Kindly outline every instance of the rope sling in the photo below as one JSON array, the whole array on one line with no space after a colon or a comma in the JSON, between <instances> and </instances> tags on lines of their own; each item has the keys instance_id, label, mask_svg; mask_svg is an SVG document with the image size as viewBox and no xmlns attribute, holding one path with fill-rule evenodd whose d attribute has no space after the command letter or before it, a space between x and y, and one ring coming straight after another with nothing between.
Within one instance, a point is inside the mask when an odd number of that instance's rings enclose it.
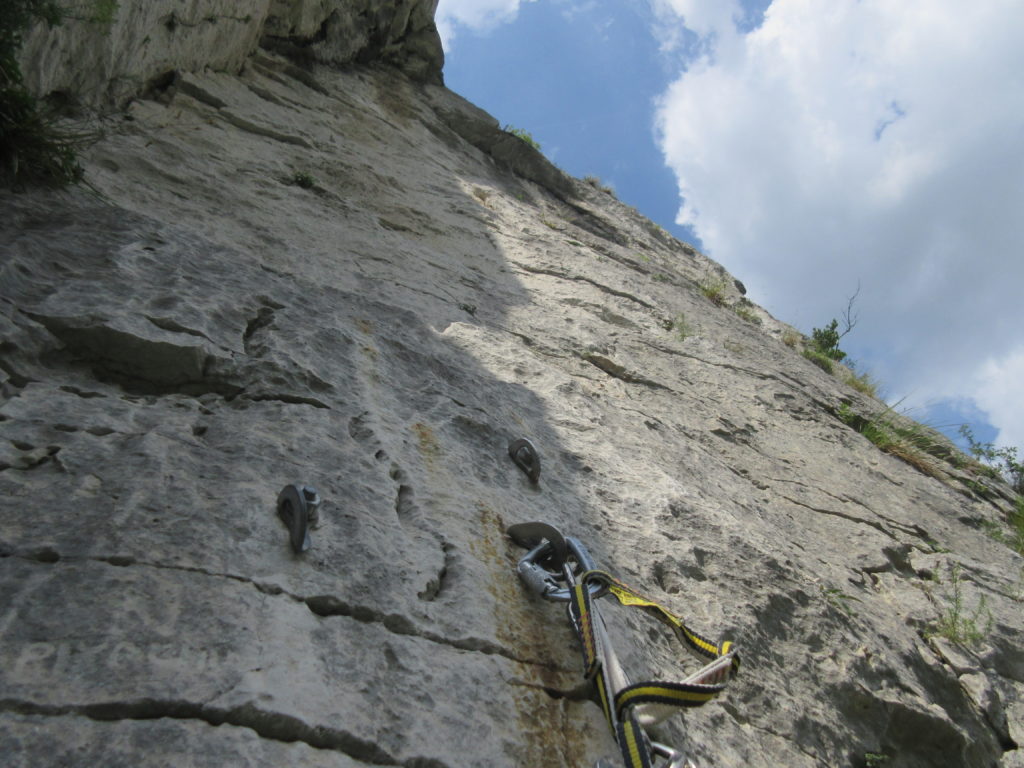
<instances>
[{"instance_id":1,"label":"rope sling","mask_svg":"<svg viewBox=\"0 0 1024 768\"><path fill-rule=\"evenodd\" d=\"M684 708L701 706L715 698L724 690L730 678L739 668L739 657L731 641L714 643L691 629L673 612L597 567L589 553L579 540L565 536L552 526L536 522L511 526L507 532L513 541L529 550L516 566L520 577L530 589L549 601L566 602L569 619L579 641L583 659L584 676L594 682L602 710L621 752L626 768L654 768L657 758L664 758L666 768L693 768L693 763L677 750L651 740L644 730ZM609 593L624 607L640 609L668 627L689 653L708 663L680 681L645 681L631 684L621 666L609 639L606 626L595 601Z\"/></svg>"}]
</instances>

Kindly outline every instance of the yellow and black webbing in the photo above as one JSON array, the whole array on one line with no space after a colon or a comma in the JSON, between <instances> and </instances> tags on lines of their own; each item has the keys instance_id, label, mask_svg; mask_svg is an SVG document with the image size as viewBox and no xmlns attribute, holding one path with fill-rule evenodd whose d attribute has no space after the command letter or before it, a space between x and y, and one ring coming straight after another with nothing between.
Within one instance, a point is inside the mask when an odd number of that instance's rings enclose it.
<instances>
[{"instance_id":1,"label":"yellow and black webbing","mask_svg":"<svg viewBox=\"0 0 1024 768\"><path fill-rule=\"evenodd\" d=\"M655 601L603 571L593 570L582 574L580 582L598 581L605 584L612 595L625 607L637 607L668 626L689 651L696 656L714 660L723 657L732 652L732 671L737 673L740 663L739 657L733 650L733 643L725 640L717 644L690 629L679 617Z\"/></svg>"},{"instance_id":2,"label":"yellow and black webbing","mask_svg":"<svg viewBox=\"0 0 1024 768\"><path fill-rule=\"evenodd\" d=\"M600 659L597 639L593 624L594 617L591 608L591 595L585 580L581 579L572 589L571 599L569 603L569 614L581 645L584 663L584 675L588 678L592 677L597 670Z\"/></svg>"},{"instance_id":3,"label":"yellow and black webbing","mask_svg":"<svg viewBox=\"0 0 1024 768\"><path fill-rule=\"evenodd\" d=\"M625 760L627 768L652 768L653 762L650 743L646 734L635 717L631 713L626 719L619 721L616 730L616 739Z\"/></svg>"},{"instance_id":4,"label":"yellow and black webbing","mask_svg":"<svg viewBox=\"0 0 1024 768\"><path fill-rule=\"evenodd\" d=\"M739 660L731 642L714 643L687 627L680 617L603 571L591 570L582 574L572 590L568 611L582 650L585 677L594 679L606 719L615 732L616 739L628 768L652 768L653 760L650 743L640 723L635 707L644 704L666 705L680 708L701 706L719 695L725 687L731 672L739 670ZM606 680L609 670L603 668L600 640L595 630L589 585L595 581L602 582L623 606L640 608L671 628L686 648L696 656L713 661L683 682L647 681L629 685L614 693L614 700L610 702Z\"/></svg>"}]
</instances>

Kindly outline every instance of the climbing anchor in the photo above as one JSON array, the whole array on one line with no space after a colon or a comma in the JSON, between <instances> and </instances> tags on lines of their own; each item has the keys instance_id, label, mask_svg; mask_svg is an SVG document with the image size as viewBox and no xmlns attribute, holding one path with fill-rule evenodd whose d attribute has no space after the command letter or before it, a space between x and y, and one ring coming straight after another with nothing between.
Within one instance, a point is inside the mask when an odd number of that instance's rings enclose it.
<instances>
[{"instance_id":1,"label":"climbing anchor","mask_svg":"<svg viewBox=\"0 0 1024 768\"><path fill-rule=\"evenodd\" d=\"M679 616L598 568L583 543L544 523L534 522L514 525L508 529L509 538L529 551L518 562L517 571L526 586L548 601L566 602L570 622L577 635L583 656L585 677L594 681L604 714L622 754L626 768L653 768L657 760L660 768L696 768L680 751L649 739L645 730L681 708L703 705L720 694L739 665L739 658L731 641L714 643L688 628ZM647 681L631 684L616 656L596 600L609 593L623 606L639 608L668 626L687 650L708 663L700 669L678 681ZM597 768L610 768L602 759Z\"/></svg>"},{"instance_id":2,"label":"climbing anchor","mask_svg":"<svg viewBox=\"0 0 1024 768\"><path fill-rule=\"evenodd\" d=\"M283 488L277 499L277 512L289 530L292 549L298 555L312 547L309 532L309 526L316 521L319 505L321 501L319 494L313 486L301 484L290 484Z\"/></svg>"},{"instance_id":3,"label":"climbing anchor","mask_svg":"<svg viewBox=\"0 0 1024 768\"><path fill-rule=\"evenodd\" d=\"M528 477L533 484L538 483L541 470L540 457L533 443L528 438L520 438L510 442L508 449L509 454L513 461Z\"/></svg>"}]
</instances>

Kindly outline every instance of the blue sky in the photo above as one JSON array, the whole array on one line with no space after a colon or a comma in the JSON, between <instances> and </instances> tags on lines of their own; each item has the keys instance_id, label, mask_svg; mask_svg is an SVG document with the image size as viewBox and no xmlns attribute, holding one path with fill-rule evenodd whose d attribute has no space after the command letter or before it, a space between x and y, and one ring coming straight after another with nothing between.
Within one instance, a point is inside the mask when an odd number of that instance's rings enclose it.
<instances>
[{"instance_id":1,"label":"blue sky","mask_svg":"<svg viewBox=\"0 0 1024 768\"><path fill-rule=\"evenodd\" d=\"M747 285L751 298L806 333L840 315L859 283L860 323L842 345L860 365L876 374L889 401L900 401L915 418L939 426L971 422L978 438L1024 447L1024 342L1021 292L1024 285L1024 122L1024 6L1015 0L904 0L898 4L881 0L746 0L440 0L437 17L446 51L445 83L502 121L530 132L550 158L574 176L597 175L624 201L717 260Z\"/></svg>"},{"instance_id":2,"label":"blue sky","mask_svg":"<svg viewBox=\"0 0 1024 768\"><path fill-rule=\"evenodd\" d=\"M595 175L614 188L619 196L688 242L695 242L695 232L673 224L679 205L676 182L655 142L653 119L654 100L667 88L676 71L652 43L650 29L657 19L643 2L607 2L586 10L574 11L572 4L542 0L521 4L515 22L498 25L480 34L458 27L446 53L445 75L446 85L488 111L501 122L530 131L548 157L573 176Z\"/></svg>"}]
</instances>

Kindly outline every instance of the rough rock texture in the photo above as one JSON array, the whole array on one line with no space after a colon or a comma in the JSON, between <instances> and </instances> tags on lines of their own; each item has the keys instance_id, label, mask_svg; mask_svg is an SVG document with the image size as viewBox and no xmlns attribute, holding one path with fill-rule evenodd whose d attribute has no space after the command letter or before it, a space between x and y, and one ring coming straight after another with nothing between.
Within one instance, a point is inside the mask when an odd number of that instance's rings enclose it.
<instances>
[{"instance_id":1,"label":"rough rock texture","mask_svg":"<svg viewBox=\"0 0 1024 768\"><path fill-rule=\"evenodd\" d=\"M513 572L518 551L503 533L510 523L540 519L580 536L603 566L672 606L708 635L731 634L742 647L745 669L719 701L666 722L657 734L705 766L866 766L869 753L888 756L884 766L1020 766L1024 728L1023 559L985 533L1004 523L1006 500L983 501L949 467L943 482L885 454L835 417L841 402L865 415L879 406L815 367L779 340L786 327L744 301L722 269L593 186L566 178L523 146L504 156L493 120L456 97L384 63L342 70L251 46L262 35L246 32L233 62L203 67L176 60L177 82L105 120L106 137L83 158L96 191L0 195L0 741L6 764L18 766L590 766L616 749L580 676L578 653L562 609L526 594ZM637 676L676 673L681 655L659 625L606 607L627 670ZM273 505L281 487L312 482L324 497L311 551L295 557ZM118 75L82 71L83 92L126 95L113 82L144 84L158 67L126 55ZM956 595L983 632L975 645L929 635ZM534 440L544 463L538 487L512 464L505 446L519 435ZM290 9L274 2L274 16L296 36L308 35L326 2ZM711 280L726 286L727 306L715 306L698 288ZM121 3L125 18L139 17L161 3ZM728 305L744 307L761 325L740 318Z\"/></svg>"},{"instance_id":2,"label":"rough rock texture","mask_svg":"<svg viewBox=\"0 0 1024 768\"><path fill-rule=\"evenodd\" d=\"M314 61L339 66L376 61L395 65L415 79L440 83L443 52L432 17L438 0L149 0L121 1L109 20L98 20L89 2L75 4L63 24L51 30L40 23L27 38L23 51L25 83L39 95L57 95L87 106L123 105L129 99L168 85L177 72L209 70L237 73L261 43L297 56L304 62Z\"/></svg>"}]
</instances>

